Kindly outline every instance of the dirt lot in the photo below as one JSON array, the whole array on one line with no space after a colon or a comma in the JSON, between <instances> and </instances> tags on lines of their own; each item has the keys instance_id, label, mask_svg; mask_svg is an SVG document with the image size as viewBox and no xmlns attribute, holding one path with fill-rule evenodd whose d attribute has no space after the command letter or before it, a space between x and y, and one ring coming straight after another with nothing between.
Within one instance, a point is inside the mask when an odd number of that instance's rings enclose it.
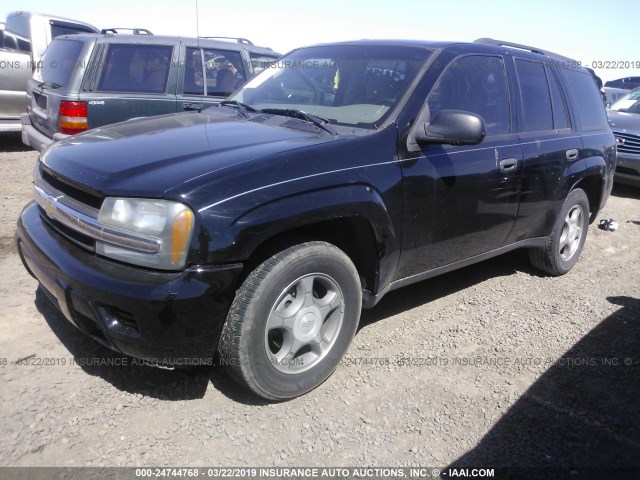
<instances>
[{"instance_id":1,"label":"dirt lot","mask_svg":"<svg viewBox=\"0 0 640 480\"><path fill-rule=\"evenodd\" d=\"M13 245L16 217L31 195L30 178L37 155L20 147L17 137L0 139L0 293L0 466L311 466L546 466L640 466L640 215L640 189L617 188L599 219L613 217L620 225L614 234L591 226L582 258L571 273L558 279L538 275L529 265L525 252L517 252L391 293L374 310L366 311L346 361L324 385L302 398L279 404L265 404L242 391L217 368L175 371L150 367L112 365L119 356L80 335L52 306L22 266ZM28 366L15 363L29 357Z\"/></svg>"}]
</instances>

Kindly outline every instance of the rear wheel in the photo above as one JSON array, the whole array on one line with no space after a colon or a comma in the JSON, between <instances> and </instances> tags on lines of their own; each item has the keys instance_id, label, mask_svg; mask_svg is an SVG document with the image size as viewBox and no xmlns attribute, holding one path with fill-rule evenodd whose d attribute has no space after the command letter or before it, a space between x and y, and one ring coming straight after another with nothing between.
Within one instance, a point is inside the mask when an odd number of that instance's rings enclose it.
<instances>
[{"instance_id":1,"label":"rear wheel","mask_svg":"<svg viewBox=\"0 0 640 480\"><path fill-rule=\"evenodd\" d=\"M573 268L579 257L586 239L589 221L589 206L588 199L584 191L580 189L575 189L569 194L557 219L551 236L545 246L529 249L529 257L533 266L555 276L563 275Z\"/></svg>"},{"instance_id":2,"label":"rear wheel","mask_svg":"<svg viewBox=\"0 0 640 480\"><path fill-rule=\"evenodd\" d=\"M265 399L278 400L292 398L312 390L329 377L346 351L356 331L361 309L361 288L357 271L348 256L336 247L324 242L309 242L291 247L271 257L256 268L247 278L237 293L224 326L218 349L221 364L226 366L234 378Z\"/></svg>"}]
</instances>

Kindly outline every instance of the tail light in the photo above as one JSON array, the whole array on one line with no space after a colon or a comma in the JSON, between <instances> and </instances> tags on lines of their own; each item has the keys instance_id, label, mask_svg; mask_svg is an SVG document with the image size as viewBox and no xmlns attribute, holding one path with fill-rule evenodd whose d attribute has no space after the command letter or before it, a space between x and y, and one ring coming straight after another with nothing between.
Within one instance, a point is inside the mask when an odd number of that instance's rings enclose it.
<instances>
[{"instance_id":1,"label":"tail light","mask_svg":"<svg viewBox=\"0 0 640 480\"><path fill-rule=\"evenodd\" d=\"M72 135L87 130L88 126L87 117L87 102L65 101L61 101L59 108L59 129L61 133Z\"/></svg>"}]
</instances>

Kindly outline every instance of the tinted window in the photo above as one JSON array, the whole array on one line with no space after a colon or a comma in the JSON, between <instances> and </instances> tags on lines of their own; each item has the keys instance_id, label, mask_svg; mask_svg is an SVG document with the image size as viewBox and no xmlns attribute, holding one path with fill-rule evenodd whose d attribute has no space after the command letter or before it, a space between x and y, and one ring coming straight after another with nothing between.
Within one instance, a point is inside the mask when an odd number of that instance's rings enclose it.
<instances>
[{"instance_id":1,"label":"tinted window","mask_svg":"<svg viewBox=\"0 0 640 480\"><path fill-rule=\"evenodd\" d=\"M52 38L56 38L60 36L78 33L95 33L93 29L80 25L51 21L51 34Z\"/></svg>"},{"instance_id":2,"label":"tinted window","mask_svg":"<svg viewBox=\"0 0 640 480\"><path fill-rule=\"evenodd\" d=\"M227 96L241 86L246 82L246 73L241 58L240 52L234 52L209 49L203 49L204 63L206 79L206 95L211 96Z\"/></svg>"},{"instance_id":3,"label":"tinted window","mask_svg":"<svg viewBox=\"0 0 640 480\"><path fill-rule=\"evenodd\" d=\"M227 96L246 82L246 75L240 52L234 52L210 49L187 48L183 93L189 95ZM204 72L203 68L202 57L204 57ZM203 74L207 81L203 81Z\"/></svg>"},{"instance_id":4,"label":"tinted window","mask_svg":"<svg viewBox=\"0 0 640 480\"><path fill-rule=\"evenodd\" d=\"M185 73L183 85L183 93L187 95L204 95L204 88L201 51L195 48L187 48L186 52Z\"/></svg>"},{"instance_id":5,"label":"tinted window","mask_svg":"<svg viewBox=\"0 0 640 480\"><path fill-rule=\"evenodd\" d=\"M545 72L544 65L541 63L517 59L516 66L521 92L521 99L523 107L523 117L524 123L522 131L540 131L553 129L553 117L550 93ZM592 79L590 79L592 86L595 86Z\"/></svg>"},{"instance_id":6,"label":"tinted window","mask_svg":"<svg viewBox=\"0 0 640 480\"><path fill-rule=\"evenodd\" d=\"M590 76L587 72L565 69L564 71L570 87L575 104L576 103L578 115L583 130L594 130L608 128L607 118L604 106L599 92Z\"/></svg>"},{"instance_id":7,"label":"tinted window","mask_svg":"<svg viewBox=\"0 0 640 480\"><path fill-rule=\"evenodd\" d=\"M510 119L509 96L506 80L504 64L501 58L485 56L466 56L453 61L442 74L431 91L427 99L432 119L439 110L450 109L468 111L479 115L485 120L487 135L503 134L511 132Z\"/></svg>"},{"instance_id":8,"label":"tinted window","mask_svg":"<svg viewBox=\"0 0 640 480\"><path fill-rule=\"evenodd\" d=\"M129 45L111 44L108 49L98 86L98 91L116 92L165 93L167 82L170 69L173 47L169 46L145 45Z\"/></svg>"},{"instance_id":9,"label":"tinted window","mask_svg":"<svg viewBox=\"0 0 640 480\"><path fill-rule=\"evenodd\" d=\"M549 66L545 66L547 77L549 84L552 101L554 129L560 129L569 128L570 126L566 104L556 76Z\"/></svg>"},{"instance_id":10,"label":"tinted window","mask_svg":"<svg viewBox=\"0 0 640 480\"><path fill-rule=\"evenodd\" d=\"M19 36L10 32L5 32L2 36L2 42L1 46L6 49L26 53L31 53L31 44L29 40Z\"/></svg>"},{"instance_id":11,"label":"tinted window","mask_svg":"<svg viewBox=\"0 0 640 480\"><path fill-rule=\"evenodd\" d=\"M45 52L42 62L42 77L45 82L49 82L52 85L56 84L63 88L66 87L75 68L81 51L84 45L83 42L67 40L55 40L49 46Z\"/></svg>"}]
</instances>

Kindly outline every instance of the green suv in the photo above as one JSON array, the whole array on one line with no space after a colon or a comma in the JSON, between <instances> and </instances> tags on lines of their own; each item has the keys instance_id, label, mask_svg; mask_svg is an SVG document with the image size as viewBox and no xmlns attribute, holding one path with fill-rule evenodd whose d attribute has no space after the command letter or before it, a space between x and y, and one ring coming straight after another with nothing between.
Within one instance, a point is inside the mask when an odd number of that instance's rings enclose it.
<instances>
[{"instance_id":1,"label":"green suv","mask_svg":"<svg viewBox=\"0 0 640 480\"><path fill-rule=\"evenodd\" d=\"M40 152L55 141L86 130L135 118L187 111L198 111L218 103L260 71L275 61L281 55L270 49L256 46L246 39L191 38L153 35L144 30L134 30L138 34L122 35L111 29L100 34L84 34L66 35L55 39L45 52L40 69L28 83L28 111L20 117L23 127L22 141Z\"/></svg>"}]
</instances>

